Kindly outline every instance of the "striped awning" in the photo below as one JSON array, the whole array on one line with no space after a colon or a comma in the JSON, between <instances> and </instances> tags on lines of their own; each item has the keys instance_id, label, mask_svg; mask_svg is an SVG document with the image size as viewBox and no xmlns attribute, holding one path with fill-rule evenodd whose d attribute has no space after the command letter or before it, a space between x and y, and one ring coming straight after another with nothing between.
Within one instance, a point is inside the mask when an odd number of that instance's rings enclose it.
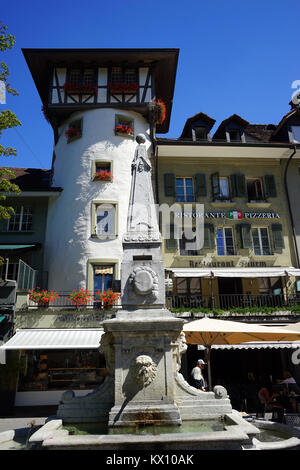
<instances>
[{"instance_id":1,"label":"striped awning","mask_svg":"<svg viewBox=\"0 0 300 470\"><path fill-rule=\"evenodd\" d=\"M111 266L95 266L95 268L94 272L96 275L105 274L113 274L113 267Z\"/></svg>"},{"instance_id":2,"label":"striped awning","mask_svg":"<svg viewBox=\"0 0 300 470\"><path fill-rule=\"evenodd\" d=\"M12 337L5 343L0 346L0 351L6 350L51 349L95 349L99 347L101 338L104 332L103 329L79 329L76 328L72 329L18 329L13 337Z\"/></svg>"}]
</instances>

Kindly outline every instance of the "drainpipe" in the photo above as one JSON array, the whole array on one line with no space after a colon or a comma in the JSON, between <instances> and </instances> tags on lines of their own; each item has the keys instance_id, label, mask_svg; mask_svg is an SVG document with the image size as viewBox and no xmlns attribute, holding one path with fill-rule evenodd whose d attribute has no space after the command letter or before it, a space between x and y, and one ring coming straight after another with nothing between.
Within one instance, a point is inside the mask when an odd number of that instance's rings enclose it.
<instances>
[{"instance_id":1,"label":"drainpipe","mask_svg":"<svg viewBox=\"0 0 300 470\"><path fill-rule=\"evenodd\" d=\"M148 112L148 118L150 126L150 139L152 143L154 159L155 170L155 176L154 180L155 184L155 194L156 204L159 204L158 178L158 160L157 155L156 134L155 112L155 104L156 103L153 102L149 103Z\"/></svg>"},{"instance_id":2,"label":"drainpipe","mask_svg":"<svg viewBox=\"0 0 300 470\"><path fill-rule=\"evenodd\" d=\"M291 221L292 227L293 239L296 256L297 268L299 268L300 267L299 254L295 229L294 220L292 211L291 206L289 194L287 180L287 174L288 168L293 157L296 154L297 148L296 144L292 147L294 148L293 152L290 156L286 164L284 174L284 183L285 189L288 205L289 213Z\"/></svg>"}]
</instances>

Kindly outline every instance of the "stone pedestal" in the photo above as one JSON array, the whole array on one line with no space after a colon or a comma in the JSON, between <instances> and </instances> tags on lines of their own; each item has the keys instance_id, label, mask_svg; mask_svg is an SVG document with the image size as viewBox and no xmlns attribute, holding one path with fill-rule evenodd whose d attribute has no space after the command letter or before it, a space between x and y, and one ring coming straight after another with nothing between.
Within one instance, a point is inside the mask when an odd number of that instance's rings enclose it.
<instances>
[{"instance_id":1,"label":"stone pedestal","mask_svg":"<svg viewBox=\"0 0 300 470\"><path fill-rule=\"evenodd\" d=\"M128 311L122 310L118 312L116 319L104 322L104 330L114 338L115 366L115 388L114 405L109 414L109 426L121 426L134 425L138 423L181 424L181 420L179 410L174 400L175 388L174 359L174 350L177 346L176 340L182 329L183 321L175 318L167 309L144 309L142 310Z\"/></svg>"}]
</instances>

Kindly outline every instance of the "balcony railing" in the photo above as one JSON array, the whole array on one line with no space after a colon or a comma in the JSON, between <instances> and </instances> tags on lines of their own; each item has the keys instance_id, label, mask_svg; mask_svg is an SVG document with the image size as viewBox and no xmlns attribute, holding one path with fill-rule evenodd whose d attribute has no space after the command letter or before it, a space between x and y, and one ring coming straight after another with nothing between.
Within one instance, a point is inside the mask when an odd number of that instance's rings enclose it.
<instances>
[{"instance_id":1,"label":"balcony railing","mask_svg":"<svg viewBox=\"0 0 300 470\"><path fill-rule=\"evenodd\" d=\"M117 303L111 306L105 306L103 302L93 298L90 298L86 303L82 303L78 305L74 304L69 298L73 291L56 291L59 297L43 305L36 302L28 298L28 308L31 309L49 308L52 309L66 309L71 310L94 309L101 310L116 309L120 308L120 298Z\"/></svg>"},{"instance_id":2,"label":"balcony railing","mask_svg":"<svg viewBox=\"0 0 300 470\"><path fill-rule=\"evenodd\" d=\"M269 294L260 294L256 295L250 294L226 294L212 295L190 294L174 294L172 295L167 295L166 302L167 308L193 308L220 309L225 310L237 308L257 308L269 307L281 309L296 305L300 305L300 296L295 294L290 296L282 294L277 295Z\"/></svg>"}]
</instances>

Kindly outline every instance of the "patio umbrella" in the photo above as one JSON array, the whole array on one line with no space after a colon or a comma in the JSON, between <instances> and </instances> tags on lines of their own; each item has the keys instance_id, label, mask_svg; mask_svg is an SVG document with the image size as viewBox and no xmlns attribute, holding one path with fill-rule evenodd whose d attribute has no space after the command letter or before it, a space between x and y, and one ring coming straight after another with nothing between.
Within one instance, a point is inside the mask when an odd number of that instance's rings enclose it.
<instances>
[{"instance_id":1,"label":"patio umbrella","mask_svg":"<svg viewBox=\"0 0 300 470\"><path fill-rule=\"evenodd\" d=\"M210 360L211 346L219 344L237 344L256 341L300 341L300 331L292 331L284 327L270 327L253 324L208 318L204 318L184 324L183 328L186 338L187 344L192 344L203 345L205 348L208 371L208 379L209 391L212 387L211 376L211 365Z\"/></svg>"}]
</instances>

